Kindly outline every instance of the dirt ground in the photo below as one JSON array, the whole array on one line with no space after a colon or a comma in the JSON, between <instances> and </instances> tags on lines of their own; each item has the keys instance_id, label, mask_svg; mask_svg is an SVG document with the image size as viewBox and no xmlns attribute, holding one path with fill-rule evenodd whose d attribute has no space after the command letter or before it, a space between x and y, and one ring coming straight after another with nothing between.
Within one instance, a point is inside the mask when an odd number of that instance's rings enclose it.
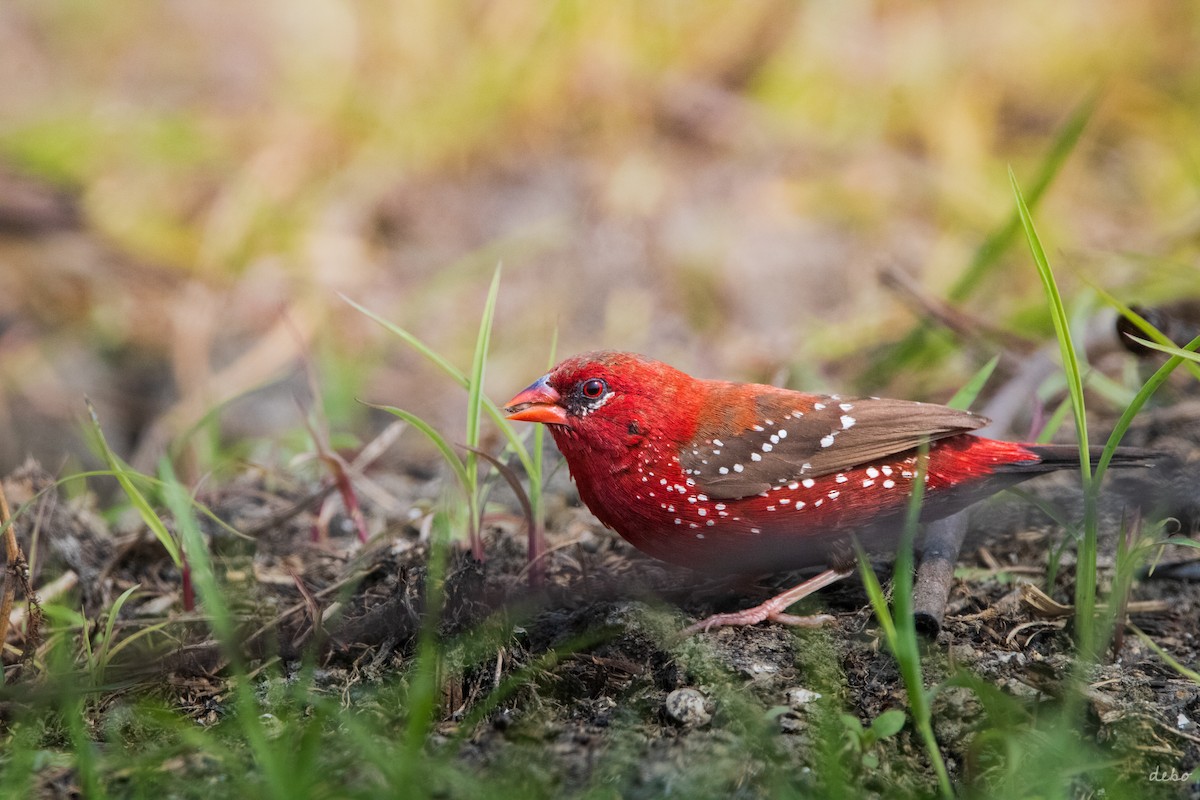
<instances>
[{"instance_id":1,"label":"dirt ground","mask_svg":"<svg viewBox=\"0 0 1200 800\"><path fill-rule=\"evenodd\" d=\"M761 796L768 762L783 760L822 788L832 758L877 797L930 792L936 788L919 740L909 727L857 751L843 743L830 752L828 727L841 709L867 725L888 709L905 708L904 687L857 577L820 593L806 603L837 618L820 630L796 630L774 624L722 629L684 639L677 632L703 615L750 605L789 585L795 575L716 578L653 561L601 527L582 506L560 466L547 489L549 555L544 586L531 590L527 579L524 522L498 489L486 517L487 560L481 564L457 548L447 569L440 632L446 641L485 641L444 674L434 746L470 729L456 757L479 771L519 761L570 791L610 780L628 797L712 794L715 782L726 796ZM348 702L408 668L420 625L427 569L429 516L444 488L436 472L371 475L390 505L363 500L375 537L364 548L340 512L321 528L317 485L288 484L283 476L250 473L200 499L253 540L240 540L210 525L211 546L243 627L242 649L258 664L274 655L290 670L306 647L318 648L318 686ZM993 766L983 735L998 719L970 677L1014 700L1010 706L1031 719L1063 704L1073 652L1069 618L1037 611L1023 600L1022 584L1044 582L1047 554L1065 534L1044 515L1019 498L1002 497L977 507L941 632L924 647L927 686L954 677L934 700L935 731L954 780L970 787ZM1174 793L1181 787L1142 780L1156 768L1200 763L1200 688L1163 662L1143 641L1128 632L1118 653L1087 677L1085 741L1096 742L1140 791ZM88 508L50 493L33 516L56 536L39 539L35 586L69 569L78 575L85 614L97 615L134 583L144 590L122 612L117 635L158 620L178 601L179 575L148 533L131 524L108 525ZM162 693L202 725L217 720L227 690L222 652L198 630L169 652L128 652L118 669L125 690ZM1200 592L1194 550L1175 546L1160 554L1158 571L1135 585L1129 619L1184 665L1200 662ZM1166 475L1118 478L1102 504L1108 531L1116 530L1132 496L1147 497ZM50 479L37 465L28 465L5 482L10 502L21 503ZM1068 478L1029 484L1043 500L1070 509L1079 499ZM469 716L506 678L532 673L476 723ZM1164 407L1149 414L1133 437L1153 447L1157 420L1178 410ZM1064 604L1071 599L1069 551L1051 595ZM1195 509L1177 511L1182 534L1196 533ZM1112 537L1102 553L1102 587L1112 576ZM1172 436L1188 438L1200 427L1172 420ZM765 718L776 735L755 740Z\"/></svg>"}]
</instances>

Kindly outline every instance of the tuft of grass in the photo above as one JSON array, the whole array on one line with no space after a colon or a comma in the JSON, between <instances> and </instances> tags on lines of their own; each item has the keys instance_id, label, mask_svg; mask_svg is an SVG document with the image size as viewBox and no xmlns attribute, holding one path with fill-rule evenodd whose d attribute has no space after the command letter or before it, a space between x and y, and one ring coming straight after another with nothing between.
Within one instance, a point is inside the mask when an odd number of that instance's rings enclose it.
<instances>
[{"instance_id":1,"label":"tuft of grass","mask_svg":"<svg viewBox=\"0 0 1200 800\"><path fill-rule=\"evenodd\" d=\"M1037 270L1045 291L1061 354L1080 455L1081 480L1084 492L1084 512L1075 575L1075 620L1077 640L1083 662L1092 661L1105 646L1112 631L1118 604L1109 603L1110 617L1101 628L1096 614L1097 604L1098 497L1103 478L1124 436L1138 413L1174 370L1186 362L1200 360L1194 351L1200 344L1200 336L1183 348L1174 347L1164 335L1111 295L1095 286L1101 296L1156 341L1134 338L1146 346L1171 356L1129 400L1102 449L1094 470L1086 417L1083 374L1063 300L1015 174L1010 169L1009 176L1017 207ZM1117 564L1118 576L1131 580L1135 560L1140 559L1144 549L1126 543L1123 536Z\"/></svg>"},{"instance_id":2,"label":"tuft of grass","mask_svg":"<svg viewBox=\"0 0 1200 800\"><path fill-rule=\"evenodd\" d=\"M465 455L460 457L451 443L431 425L411 412L392 406L367 404L403 419L415 427L433 443L452 470L463 489L467 502L467 527L470 546L475 559L482 562L485 556L480 532L482 509L482 484L479 473L479 450L481 417L485 408L485 397L482 386L501 271L498 265L491 283L478 330L470 377L463 376L463 384L468 392ZM460 375L449 362L407 333L402 333L402 338L411 343L433 363L453 376Z\"/></svg>"},{"instance_id":3,"label":"tuft of grass","mask_svg":"<svg viewBox=\"0 0 1200 800\"><path fill-rule=\"evenodd\" d=\"M541 522L543 515L542 489L544 482L542 457L543 431L535 430L532 452L498 407L482 390L496 301L500 284L501 268L499 264L494 273L478 330L470 375L466 375L415 335L344 296L343 300L360 312L400 338L468 392L468 405L465 456L460 457L450 442L430 425L410 412L388 405L373 406L409 422L433 442L462 485L468 501L468 532L473 553L481 561L484 555L479 534L483 492L478 466L481 422L485 413L507 440L506 452L514 453L526 473L529 486L528 494L533 524L529 525L530 581L534 584L540 583L542 572L540 557L544 550Z\"/></svg>"}]
</instances>

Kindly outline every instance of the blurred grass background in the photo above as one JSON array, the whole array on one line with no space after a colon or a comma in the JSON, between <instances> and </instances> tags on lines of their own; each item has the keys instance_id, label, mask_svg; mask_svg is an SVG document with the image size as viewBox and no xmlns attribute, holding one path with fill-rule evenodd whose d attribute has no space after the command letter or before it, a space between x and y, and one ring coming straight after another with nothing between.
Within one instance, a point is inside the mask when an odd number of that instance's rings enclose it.
<instances>
[{"instance_id":1,"label":"blurred grass background","mask_svg":"<svg viewBox=\"0 0 1200 800\"><path fill-rule=\"evenodd\" d=\"M561 354L603 347L637 349L703 375L848 386L864 374L864 354L904 338L918 318L877 276L885 268L906 273L929 298L946 297L981 244L1013 214L1006 167L1028 180L1074 112L1094 97L1096 108L1035 214L1066 292L1081 296L1084 276L1132 303L1199 294L1200 195L1200 7L1163 0L1120 2L685 2L474 0L459 2L155 3L12 0L0 6L0 398L0 467L6 470L32 452L53 468L75 450L84 392L95 399L115 444L142 468L225 400L213 447L297 430L301 354L311 355L334 426L361 430L368 414L355 397L400 405L450 427L465 414L465 398L336 296L340 291L418 334L461 366L468 364L488 279L497 260L505 263L487 390L501 400L542 372L555 328ZM1022 245L1006 252L960 307L989 325L1041 338L1051 331L1035 270ZM910 370L865 389L923 398L974 369L967 354L954 353L936 378Z\"/></svg>"}]
</instances>

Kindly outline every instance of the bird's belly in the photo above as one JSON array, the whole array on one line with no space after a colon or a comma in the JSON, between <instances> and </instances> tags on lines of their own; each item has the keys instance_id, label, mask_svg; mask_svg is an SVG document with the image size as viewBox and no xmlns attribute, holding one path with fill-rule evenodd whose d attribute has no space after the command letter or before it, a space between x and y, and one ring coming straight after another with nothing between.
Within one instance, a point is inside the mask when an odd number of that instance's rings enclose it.
<instances>
[{"instance_id":1,"label":"bird's belly","mask_svg":"<svg viewBox=\"0 0 1200 800\"><path fill-rule=\"evenodd\" d=\"M869 552L891 552L899 540L917 472L915 454L905 454L892 461L815 477L787 481L758 496L725 499L709 498L684 478L656 478L658 484L615 478L598 486L580 487L581 497L598 518L643 552L665 561L711 572L769 572L848 562L855 540ZM947 516L980 498L981 494L931 463L921 517L925 521ZM991 486L985 495L1000 487Z\"/></svg>"},{"instance_id":2,"label":"bird's belly","mask_svg":"<svg viewBox=\"0 0 1200 800\"><path fill-rule=\"evenodd\" d=\"M853 552L852 538L857 537L867 549L885 549L897 537L905 502L892 494L911 490L912 472L903 466L888 467L889 476L874 467L785 483L763 495L728 499L709 498L680 476L678 480L658 478L656 484L615 479L597 486L579 486L581 497L597 517L641 551L665 561L707 571L734 573L782 571L843 561ZM856 480L859 489L878 481L881 490L876 493L847 491L851 480Z\"/></svg>"}]
</instances>

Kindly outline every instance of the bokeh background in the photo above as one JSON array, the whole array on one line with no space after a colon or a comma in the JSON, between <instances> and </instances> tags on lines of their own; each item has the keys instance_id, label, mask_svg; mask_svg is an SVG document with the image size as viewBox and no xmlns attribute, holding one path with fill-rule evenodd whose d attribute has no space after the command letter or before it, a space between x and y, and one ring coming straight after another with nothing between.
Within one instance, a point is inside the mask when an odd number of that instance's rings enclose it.
<instances>
[{"instance_id":1,"label":"bokeh background","mask_svg":"<svg viewBox=\"0 0 1200 800\"><path fill-rule=\"evenodd\" d=\"M543 372L556 331L559 354L604 347L639 350L700 374L941 399L987 355L937 333L910 359L895 348L918 324L920 302L950 301L972 324L1035 341L1050 332L1047 311L1024 240L1000 236L1013 212L1009 165L1029 192L1040 174L1054 174L1035 217L1074 310L1083 318L1097 307L1088 280L1131 302L1157 302L1200 293L1200 5L1159 0L1077 0L993 2L677 2L528 0L88 3L11 0L0 5L0 461L4 471L31 454L56 471L85 463L83 395L92 397L114 445L144 469L171 443L187 438L201 457L273 458L299 435L311 365L332 430L362 437L377 423L356 397L407 407L450 429L461 423L466 398L412 350L345 304L342 293L414 332L461 367L468 365L487 286L497 262L504 268L486 389L499 402ZM907 292L879 278L899 274Z\"/></svg>"}]
</instances>

